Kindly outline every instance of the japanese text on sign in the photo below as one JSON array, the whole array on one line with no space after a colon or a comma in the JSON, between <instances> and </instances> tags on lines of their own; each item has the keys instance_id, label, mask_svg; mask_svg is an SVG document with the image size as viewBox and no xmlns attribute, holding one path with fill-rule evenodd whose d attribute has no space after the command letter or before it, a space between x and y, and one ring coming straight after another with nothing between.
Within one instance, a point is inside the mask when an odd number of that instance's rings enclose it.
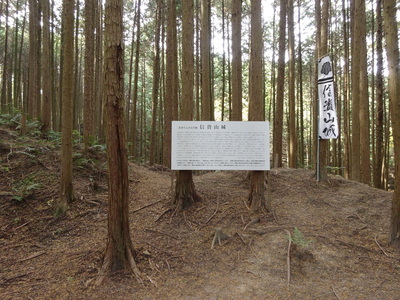
<instances>
[{"instance_id":1,"label":"japanese text on sign","mask_svg":"<svg viewBox=\"0 0 400 300\"><path fill-rule=\"evenodd\" d=\"M172 121L172 154L171 165L173 170L269 170L270 166L269 157L269 122L223 122L201 121Z\"/></svg>"},{"instance_id":2,"label":"japanese text on sign","mask_svg":"<svg viewBox=\"0 0 400 300\"><path fill-rule=\"evenodd\" d=\"M320 139L335 139L339 136L339 131L336 110L335 106L333 74L330 58L326 56L319 60L318 67L318 85L319 107L319 129L318 133Z\"/></svg>"}]
</instances>

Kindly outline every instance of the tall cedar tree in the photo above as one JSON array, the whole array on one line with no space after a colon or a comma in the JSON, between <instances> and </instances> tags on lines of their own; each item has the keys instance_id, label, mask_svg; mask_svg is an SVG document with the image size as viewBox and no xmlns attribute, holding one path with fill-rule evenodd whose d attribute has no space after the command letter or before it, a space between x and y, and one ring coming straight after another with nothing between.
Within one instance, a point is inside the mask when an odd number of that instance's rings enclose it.
<instances>
[{"instance_id":1,"label":"tall cedar tree","mask_svg":"<svg viewBox=\"0 0 400 300\"><path fill-rule=\"evenodd\" d=\"M286 14L287 14L286 1L284 0L280 0L280 10L279 33L279 42L278 73L276 95L276 106L274 119L273 134L273 164L275 168L282 168L282 156L283 120L284 89L285 65L285 50Z\"/></svg>"},{"instance_id":2,"label":"tall cedar tree","mask_svg":"<svg viewBox=\"0 0 400 300\"><path fill-rule=\"evenodd\" d=\"M360 181L360 149L361 145L360 134L360 63L360 52L362 40L361 35L362 31L361 27L366 25L361 23L362 21L360 10L361 9L363 0L354 0L352 19L353 21L353 31L352 58L351 78L352 86L351 84L352 106L352 114L351 112L352 121L351 166L351 179L353 180Z\"/></svg>"},{"instance_id":3,"label":"tall cedar tree","mask_svg":"<svg viewBox=\"0 0 400 300\"><path fill-rule=\"evenodd\" d=\"M262 48L263 50L262 36L261 0L251 0L251 35L250 70L250 90L249 113L249 121L264 121L263 83L262 62ZM253 211L260 211L265 209L270 210L269 204L266 203L265 194L265 171L252 171L250 179L250 191L248 199L250 207Z\"/></svg>"},{"instance_id":4,"label":"tall cedar tree","mask_svg":"<svg viewBox=\"0 0 400 300\"><path fill-rule=\"evenodd\" d=\"M202 90L201 103L201 112L202 120L207 121L213 120L213 114L212 116L213 108L212 109L213 104L211 94L211 71L210 48L211 42L210 25L210 0L202 0L201 3L201 61L202 67L201 74L202 72L201 85Z\"/></svg>"},{"instance_id":5,"label":"tall cedar tree","mask_svg":"<svg viewBox=\"0 0 400 300\"><path fill-rule=\"evenodd\" d=\"M87 151L90 141L91 137L93 137L93 133L94 120L93 116L94 112L94 64L95 28L95 0L86 0L85 3L85 57L84 80L84 99L83 118L84 124L83 139L85 151Z\"/></svg>"},{"instance_id":6,"label":"tall cedar tree","mask_svg":"<svg viewBox=\"0 0 400 300\"><path fill-rule=\"evenodd\" d=\"M360 54L360 64L359 79L360 89L359 87L360 95L359 101L360 103L360 113L359 117L360 123L360 169L361 173L360 178L362 183L369 184L371 183L371 164L370 159L371 155L370 150L370 137L369 104L367 60L366 29L367 25L365 7L365 0L360 2L360 11L359 9L361 27L360 28L360 48L357 50Z\"/></svg>"},{"instance_id":7,"label":"tall cedar tree","mask_svg":"<svg viewBox=\"0 0 400 300\"><path fill-rule=\"evenodd\" d=\"M158 102L160 83L160 41L162 16L161 12L162 8L162 0L157 0L156 20L155 33L154 51L153 64L153 75L152 98L153 105L152 110L152 121L150 143L149 164L153 165L159 160L156 158L157 148L157 126L158 106Z\"/></svg>"},{"instance_id":8,"label":"tall cedar tree","mask_svg":"<svg viewBox=\"0 0 400 300\"><path fill-rule=\"evenodd\" d=\"M384 24L387 49L387 56L389 71L389 93L393 134L395 158L395 189L393 197L390 230L390 242L394 243L398 246L400 246L400 60L399 53L398 34L396 16L396 0L383 0Z\"/></svg>"},{"instance_id":9,"label":"tall cedar tree","mask_svg":"<svg viewBox=\"0 0 400 300\"><path fill-rule=\"evenodd\" d=\"M138 87L139 79L139 73L140 51L140 46L141 24L141 0L138 0L137 6L136 21L136 43L135 56L134 77L134 81L132 105L132 115L130 120L131 124L130 135L130 140L131 144L130 149L130 156L136 157L136 152L137 145L136 147L137 125L137 117L138 93L139 85Z\"/></svg>"},{"instance_id":10,"label":"tall cedar tree","mask_svg":"<svg viewBox=\"0 0 400 300\"><path fill-rule=\"evenodd\" d=\"M178 87L177 51L176 20L176 0L168 0L167 36L166 67L166 83L166 89L164 111L164 134L163 157L163 164L169 168L171 164L171 138L172 120L177 120L177 109Z\"/></svg>"},{"instance_id":11,"label":"tall cedar tree","mask_svg":"<svg viewBox=\"0 0 400 300\"><path fill-rule=\"evenodd\" d=\"M7 102L7 79L9 71L8 70L8 56L9 50L8 52L9 28L8 24L9 8L9 1L7 0L5 4L5 23L4 46L4 52L2 68L2 77L1 94L0 99L1 97L1 111L2 113L6 113L7 109L6 110ZM1 8L0 13L2 13L2 7L0 7Z\"/></svg>"},{"instance_id":12,"label":"tall cedar tree","mask_svg":"<svg viewBox=\"0 0 400 300\"><path fill-rule=\"evenodd\" d=\"M384 143L383 136L384 132L383 128L384 124L383 89L383 46L382 42L383 36L382 5L382 0L377 0L376 7L376 20L377 24L376 37L376 66L377 64L376 73L375 83L376 89L376 127L375 131L376 137L375 139L376 141L375 151L374 174L373 178L374 182L374 187L383 189L384 185L384 174L383 170L384 160Z\"/></svg>"},{"instance_id":13,"label":"tall cedar tree","mask_svg":"<svg viewBox=\"0 0 400 300\"><path fill-rule=\"evenodd\" d=\"M40 36L40 19L39 0L29 0L29 68L28 91L28 101L27 105L28 109L28 115L32 118L37 118L39 113L38 108L40 104ZM65 1L63 1L64 6Z\"/></svg>"},{"instance_id":14,"label":"tall cedar tree","mask_svg":"<svg viewBox=\"0 0 400 300\"><path fill-rule=\"evenodd\" d=\"M129 192L128 165L123 103L124 103L124 91L123 87L124 83L123 30L123 0L107 0L105 6L105 21L104 40L105 44L104 61L104 98L105 128L107 149L108 169L108 237L103 263L96 284L100 284L108 273L127 269L131 271L140 279L140 273L137 267L134 259L135 251L130 237L129 216Z\"/></svg>"},{"instance_id":15,"label":"tall cedar tree","mask_svg":"<svg viewBox=\"0 0 400 300\"><path fill-rule=\"evenodd\" d=\"M64 213L67 209L69 204L73 199L72 170L73 170L72 151L72 124L73 93L74 89L73 85L74 81L74 74L73 70L74 66L74 55L73 51L74 47L74 0L63 0L63 25L62 60L62 109L61 116L62 120L61 137L61 185L60 198L57 207L57 213L60 214Z\"/></svg>"},{"instance_id":16,"label":"tall cedar tree","mask_svg":"<svg viewBox=\"0 0 400 300\"><path fill-rule=\"evenodd\" d=\"M342 27L343 45L344 50L343 83L342 91L343 101L343 128L344 154L344 177L349 179L350 175L350 126L349 122L350 120L349 113L350 115L349 86L349 50L349 39L348 20L346 4L346 0L342 0L342 13L343 23Z\"/></svg>"},{"instance_id":17,"label":"tall cedar tree","mask_svg":"<svg viewBox=\"0 0 400 300\"><path fill-rule=\"evenodd\" d=\"M328 30L329 10L329 6L330 0L322 0L322 10L321 19L320 26L321 24L318 52L318 57L322 57L328 54ZM319 139L319 144L320 142L319 151L320 149L319 156L319 171L318 177L320 181L327 181L328 177L327 176L327 154L329 143L329 141L325 139Z\"/></svg>"},{"instance_id":18,"label":"tall cedar tree","mask_svg":"<svg viewBox=\"0 0 400 300\"><path fill-rule=\"evenodd\" d=\"M231 0L232 20L232 74L232 121L242 121L242 62L241 39L242 2L242 0Z\"/></svg>"},{"instance_id":19,"label":"tall cedar tree","mask_svg":"<svg viewBox=\"0 0 400 300\"><path fill-rule=\"evenodd\" d=\"M183 20L182 25L182 93L181 120L191 121L193 118L193 102L194 94L193 96L194 78L194 31L193 21L194 9L193 0L186 0L182 2L182 16ZM193 180L192 171L190 170L179 170L177 176L174 201L173 203L177 210L180 210L190 205L194 202L199 201L200 199L196 192Z\"/></svg>"},{"instance_id":20,"label":"tall cedar tree","mask_svg":"<svg viewBox=\"0 0 400 300\"><path fill-rule=\"evenodd\" d=\"M52 101L52 89L51 54L50 24L50 5L49 0L41 0L42 5L43 17L43 42L42 63L42 94L43 98L42 105L42 129L41 127L42 132L48 132L51 128L51 123Z\"/></svg>"},{"instance_id":21,"label":"tall cedar tree","mask_svg":"<svg viewBox=\"0 0 400 300\"><path fill-rule=\"evenodd\" d=\"M287 17L288 27L288 39L289 61L289 96L288 94L289 102L289 149L288 166L291 168L297 168L297 145L296 122L296 110L295 87L295 49L294 26L294 0L289 0L288 3Z\"/></svg>"}]
</instances>

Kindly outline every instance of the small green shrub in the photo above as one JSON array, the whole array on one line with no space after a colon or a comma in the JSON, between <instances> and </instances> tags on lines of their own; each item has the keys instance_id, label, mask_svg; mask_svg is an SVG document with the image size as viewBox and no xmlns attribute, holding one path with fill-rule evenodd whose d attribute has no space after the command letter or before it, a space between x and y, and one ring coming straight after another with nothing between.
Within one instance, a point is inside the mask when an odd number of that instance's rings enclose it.
<instances>
[{"instance_id":1,"label":"small green shrub","mask_svg":"<svg viewBox=\"0 0 400 300\"><path fill-rule=\"evenodd\" d=\"M25 178L18 182L14 184L13 188L12 186L13 195L12 199L20 202L27 199L30 196L36 191L42 188L44 186L40 183L36 182L34 176L30 176L26 178Z\"/></svg>"},{"instance_id":2,"label":"small green shrub","mask_svg":"<svg viewBox=\"0 0 400 300\"><path fill-rule=\"evenodd\" d=\"M300 230L296 227L295 226L293 233L291 237L291 242L297 246L306 247L310 246L312 244L313 240L308 240Z\"/></svg>"}]
</instances>

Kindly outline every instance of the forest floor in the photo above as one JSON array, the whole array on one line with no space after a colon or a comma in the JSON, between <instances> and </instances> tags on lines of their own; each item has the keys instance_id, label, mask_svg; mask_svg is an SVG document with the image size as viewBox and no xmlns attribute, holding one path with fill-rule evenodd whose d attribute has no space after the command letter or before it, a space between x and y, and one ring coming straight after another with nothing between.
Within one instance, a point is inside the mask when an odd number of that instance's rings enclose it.
<instances>
[{"instance_id":1,"label":"forest floor","mask_svg":"<svg viewBox=\"0 0 400 300\"><path fill-rule=\"evenodd\" d=\"M130 163L130 221L131 235L137 254L136 258L144 283L140 283L129 273L118 273L106 279L100 287L94 287L91 283L98 273L107 238L107 178L105 154L98 149L85 158L79 148L74 149L74 188L76 199L64 217L54 217L54 205L59 191L60 159L60 146L45 139L19 136L17 132L5 127L0 128L0 299L296 299L400 299L400 250L387 244L390 209L392 193L380 190L333 175L327 183L317 183L313 177L313 172L305 169L274 169L270 171L268 198L272 201L273 213L265 215L254 215L245 207L249 185L244 172L231 171L200 173L194 176L196 189L203 199L182 213L174 214L170 206L171 184L171 172L160 167L147 168ZM211 247L215 231L220 227L229 238ZM292 237L289 251L289 233Z\"/></svg>"}]
</instances>

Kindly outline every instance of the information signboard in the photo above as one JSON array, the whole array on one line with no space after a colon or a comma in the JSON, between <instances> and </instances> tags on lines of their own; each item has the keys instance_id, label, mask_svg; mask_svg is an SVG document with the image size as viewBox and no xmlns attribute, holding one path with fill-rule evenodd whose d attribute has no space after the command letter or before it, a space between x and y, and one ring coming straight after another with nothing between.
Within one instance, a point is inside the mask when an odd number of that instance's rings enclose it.
<instances>
[{"instance_id":1,"label":"information signboard","mask_svg":"<svg viewBox=\"0 0 400 300\"><path fill-rule=\"evenodd\" d=\"M270 170L269 137L269 122L236 122L232 121L226 122L202 121L172 121L172 149L171 166L173 170Z\"/></svg>"}]
</instances>

